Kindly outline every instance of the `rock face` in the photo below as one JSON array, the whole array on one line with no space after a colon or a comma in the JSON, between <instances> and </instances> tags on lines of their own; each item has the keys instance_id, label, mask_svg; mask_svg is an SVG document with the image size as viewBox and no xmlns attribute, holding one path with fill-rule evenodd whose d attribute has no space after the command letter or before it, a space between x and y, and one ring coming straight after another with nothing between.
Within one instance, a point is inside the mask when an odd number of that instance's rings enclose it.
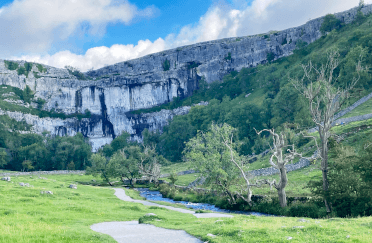
<instances>
[{"instance_id":1,"label":"rock face","mask_svg":"<svg viewBox=\"0 0 372 243\"><path fill-rule=\"evenodd\" d=\"M175 115L186 114L191 107L184 107L172 111L164 110L158 112L134 115L130 111L152 107L172 101L176 97L182 98L190 96L198 87L200 81L203 77L209 83L221 79L225 75L233 70L238 71L245 67L253 67L267 62L268 54L276 59L286 56L291 55L299 41L310 43L321 37L320 29L323 17L309 21L304 25L278 32L273 32L262 35L246 36L205 42L173 49L95 70L85 73L87 80L79 80L66 69L60 69L48 66L33 64L32 69L27 75L18 75L17 70L8 70L6 63L0 59L0 84L13 86L23 89L28 85L34 92L36 97L46 100L43 110L54 110L68 114L90 112L92 118L65 120L39 117L17 112L5 112L10 116L18 120L24 120L28 123L34 125L34 131L40 133L44 130L50 131L52 135L74 135L78 132L89 138L95 150L109 142L125 130L139 140L144 127L151 130L160 129ZM336 14L337 18L348 24L356 18L357 8ZM361 10L365 14L372 12L372 5L367 5ZM24 66L25 61L16 61L20 66Z\"/></svg>"}]
</instances>

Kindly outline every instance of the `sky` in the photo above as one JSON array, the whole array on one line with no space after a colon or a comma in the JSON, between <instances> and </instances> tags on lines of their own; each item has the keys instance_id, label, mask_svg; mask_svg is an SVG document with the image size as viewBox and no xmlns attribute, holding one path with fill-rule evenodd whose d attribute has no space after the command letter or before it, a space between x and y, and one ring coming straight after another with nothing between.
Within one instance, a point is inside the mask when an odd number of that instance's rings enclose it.
<instances>
[{"instance_id":1,"label":"sky","mask_svg":"<svg viewBox=\"0 0 372 243\"><path fill-rule=\"evenodd\" d=\"M281 30L301 25L312 19L323 16L329 13L335 13L347 10L358 5L359 0L189 0L175 0L169 1L151 0L0 0L0 59L17 60L25 60L62 68L67 65L75 67L83 71L100 68L109 65L169 49L200 42L230 37L244 36L265 33L272 30ZM372 3L372 0L365 0L366 4Z\"/></svg>"}]
</instances>

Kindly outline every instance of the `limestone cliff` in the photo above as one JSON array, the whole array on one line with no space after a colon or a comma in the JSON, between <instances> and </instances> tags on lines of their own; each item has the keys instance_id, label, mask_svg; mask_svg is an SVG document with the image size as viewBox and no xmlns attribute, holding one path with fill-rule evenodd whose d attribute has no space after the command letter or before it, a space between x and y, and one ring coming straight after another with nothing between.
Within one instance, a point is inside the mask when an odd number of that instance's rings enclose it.
<instances>
[{"instance_id":1,"label":"limestone cliff","mask_svg":"<svg viewBox=\"0 0 372 243\"><path fill-rule=\"evenodd\" d=\"M310 43L321 37L320 28L324 18L319 18L310 21L301 26L277 32L271 32L266 34L225 39L200 43L145 56L141 58L119 63L85 73L87 80L79 80L67 70L43 65L32 64L32 70L25 74L18 75L17 70L10 70L4 61L0 59L0 84L13 86L23 89L28 85L34 92L36 97L46 100L43 110L54 110L68 114L79 112L84 113L87 109L92 113L91 118L63 120L59 119L43 118L14 112L6 114L20 120L24 119L35 127L35 132L49 131L53 135L73 135L78 132L82 132L84 136L89 137L95 149L109 142L124 131L128 132L138 138L144 128L155 129L161 129L175 115L187 113L190 107L186 107L173 111L167 111L138 115L131 115L130 111L151 107L172 101L176 97L184 98L191 95L196 90L202 77L209 83L217 80L221 80L224 75L234 70L238 71L244 67L253 67L267 62L267 54L271 52L275 59L285 56L291 55L299 40ZM356 18L357 8L336 14L337 18L348 24ZM361 11L365 14L372 13L372 5L367 5ZM23 66L25 61L17 61L18 65Z\"/></svg>"}]
</instances>

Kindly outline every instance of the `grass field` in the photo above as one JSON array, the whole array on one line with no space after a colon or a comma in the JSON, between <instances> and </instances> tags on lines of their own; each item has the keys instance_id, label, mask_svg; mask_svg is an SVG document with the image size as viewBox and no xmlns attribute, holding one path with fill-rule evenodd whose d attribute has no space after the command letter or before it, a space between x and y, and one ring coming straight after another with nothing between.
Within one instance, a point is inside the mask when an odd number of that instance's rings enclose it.
<instances>
[{"instance_id":1,"label":"grass field","mask_svg":"<svg viewBox=\"0 0 372 243\"><path fill-rule=\"evenodd\" d=\"M69 184L78 181L90 181L92 176L66 175L55 175L51 176L43 176L48 179L40 179L36 177L12 177L12 182L0 181L0 242L115 242L111 237L94 232L89 228L93 223L112 221L124 221L137 220L145 214L151 212L157 214L162 221L154 221L150 223L160 227L175 229L183 229L204 241L215 242L288 242L287 237L292 237L292 242L371 242L372 221L371 217L353 219L321 219L317 220L309 219L307 223L299 222L297 218L273 217L236 216L232 219L225 219L215 222L219 219L198 219L192 216L155 207L148 207L138 204L121 201L114 196L114 191L110 188L79 185L77 190L67 188ZM19 182L29 183L34 187L22 187L18 185ZM54 195L40 194L40 191L48 191L52 191ZM215 234L215 238L207 237L208 233Z\"/></svg>"}]
</instances>

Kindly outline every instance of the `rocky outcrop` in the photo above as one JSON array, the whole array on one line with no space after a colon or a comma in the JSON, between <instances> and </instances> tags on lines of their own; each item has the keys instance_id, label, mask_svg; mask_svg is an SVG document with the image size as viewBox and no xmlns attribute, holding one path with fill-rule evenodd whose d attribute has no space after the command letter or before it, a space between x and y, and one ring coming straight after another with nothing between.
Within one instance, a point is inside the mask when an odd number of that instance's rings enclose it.
<instances>
[{"instance_id":1,"label":"rocky outcrop","mask_svg":"<svg viewBox=\"0 0 372 243\"><path fill-rule=\"evenodd\" d=\"M32 69L26 74L18 75L17 70L9 70L5 62L0 59L0 84L13 86L23 89L28 85L34 92L36 97L46 100L43 110L54 110L68 114L77 113L83 113L87 110L91 111L92 117L88 119L68 119L64 120L32 117L24 114L24 118L27 122L36 126L35 131L39 132L43 130L51 131L52 135L73 135L77 132L82 132L93 143L96 148L109 142L125 130L139 140L144 128L161 130L174 115L186 114L190 108L186 107L173 111L166 111L137 115L132 115L130 111L152 107L172 101L176 97L183 98L191 95L198 88L199 82L203 77L208 83L221 79L225 75L233 70L238 71L245 67L253 67L267 62L268 55L275 59L291 55L299 41L310 43L321 37L320 28L324 18L319 18L310 21L301 26L277 32L271 32L266 34L225 39L200 43L145 56L141 58L119 63L85 73L86 80L80 80L66 69L60 69L48 66L32 64ZM336 17L346 23L350 23L356 17L357 7L348 11L336 14ZM372 12L372 5L367 5L361 11L366 14ZM25 61L17 61L18 65L23 66ZM23 116L14 112L13 116Z\"/></svg>"}]
</instances>

